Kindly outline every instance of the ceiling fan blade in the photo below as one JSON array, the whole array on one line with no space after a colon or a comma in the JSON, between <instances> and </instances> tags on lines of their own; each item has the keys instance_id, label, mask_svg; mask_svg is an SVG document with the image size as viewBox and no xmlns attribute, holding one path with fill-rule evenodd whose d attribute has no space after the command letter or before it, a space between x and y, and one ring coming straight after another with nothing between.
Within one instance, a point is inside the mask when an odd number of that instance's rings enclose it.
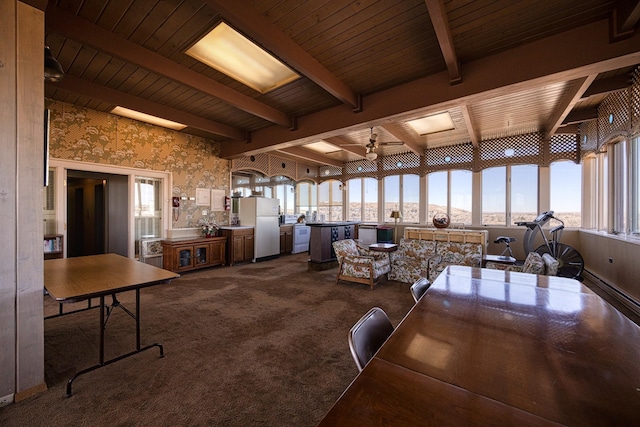
<instances>
[{"instance_id":1,"label":"ceiling fan blade","mask_svg":"<svg viewBox=\"0 0 640 427\"><path fill-rule=\"evenodd\" d=\"M380 142L376 144L378 145L404 145L404 142L400 141L390 141L388 142Z\"/></svg>"}]
</instances>

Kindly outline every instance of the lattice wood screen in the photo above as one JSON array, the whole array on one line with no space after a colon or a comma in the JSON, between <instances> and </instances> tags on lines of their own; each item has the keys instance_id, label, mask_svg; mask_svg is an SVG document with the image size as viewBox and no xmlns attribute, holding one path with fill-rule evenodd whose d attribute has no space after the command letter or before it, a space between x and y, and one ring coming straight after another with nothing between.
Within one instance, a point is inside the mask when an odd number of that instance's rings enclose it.
<instances>
[{"instance_id":1,"label":"lattice wood screen","mask_svg":"<svg viewBox=\"0 0 640 427\"><path fill-rule=\"evenodd\" d=\"M552 136L550 142L548 160L549 163L560 160L572 160L576 162L580 161L580 145L578 142L578 135L574 134L557 134Z\"/></svg>"},{"instance_id":2,"label":"lattice wood screen","mask_svg":"<svg viewBox=\"0 0 640 427\"><path fill-rule=\"evenodd\" d=\"M542 135L539 133L532 133L523 135L487 140L481 142L479 150L479 158L477 170L509 164L543 164Z\"/></svg>"},{"instance_id":3,"label":"lattice wood screen","mask_svg":"<svg viewBox=\"0 0 640 427\"><path fill-rule=\"evenodd\" d=\"M259 154L254 156L250 156L232 160L231 172L246 170L257 171L270 178L278 176L284 176L294 181L309 180L315 181L318 175L318 167L311 166L286 158L270 154Z\"/></svg>"},{"instance_id":4,"label":"lattice wood screen","mask_svg":"<svg viewBox=\"0 0 640 427\"><path fill-rule=\"evenodd\" d=\"M425 172L428 173L434 171L450 169L461 169L474 170L474 156L473 145L470 143L441 147L426 150L425 155Z\"/></svg>"},{"instance_id":5,"label":"lattice wood screen","mask_svg":"<svg viewBox=\"0 0 640 427\"><path fill-rule=\"evenodd\" d=\"M598 141L597 145L598 149L613 139L619 137L628 135L630 131L630 91L629 89L612 93L605 98L598 108Z\"/></svg>"},{"instance_id":6,"label":"lattice wood screen","mask_svg":"<svg viewBox=\"0 0 640 427\"><path fill-rule=\"evenodd\" d=\"M581 150L582 157L588 154L597 152L598 148L597 144L598 138L598 127L596 119L588 122L583 122L580 126L580 134L579 134Z\"/></svg>"},{"instance_id":7,"label":"lattice wood screen","mask_svg":"<svg viewBox=\"0 0 640 427\"><path fill-rule=\"evenodd\" d=\"M379 176L384 177L392 175L405 174L415 174L419 175L423 172L422 163L422 157L412 152L406 152L404 153L396 154L382 157L378 162L379 168Z\"/></svg>"}]
</instances>

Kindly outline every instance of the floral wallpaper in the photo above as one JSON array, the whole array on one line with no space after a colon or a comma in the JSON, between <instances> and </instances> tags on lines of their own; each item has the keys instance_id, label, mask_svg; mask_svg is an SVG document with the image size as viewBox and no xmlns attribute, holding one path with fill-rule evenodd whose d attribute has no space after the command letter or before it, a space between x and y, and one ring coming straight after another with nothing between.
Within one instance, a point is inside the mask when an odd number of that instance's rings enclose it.
<instances>
[{"instance_id":1,"label":"floral wallpaper","mask_svg":"<svg viewBox=\"0 0 640 427\"><path fill-rule=\"evenodd\" d=\"M172 221L173 228L195 227L202 216L201 207L195 205L196 188L219 189L229 194L230 161L219 158L219 143L214 141L114 115L55 101L48 107L51 111L50 126L50 156L55 158L166 172L171 172L173 177L173 196L185 197L189 200L181 200L179 221ZM217 212L212 213L219 224L228 222L228 212Z\"/></svg>"}]
</instances>

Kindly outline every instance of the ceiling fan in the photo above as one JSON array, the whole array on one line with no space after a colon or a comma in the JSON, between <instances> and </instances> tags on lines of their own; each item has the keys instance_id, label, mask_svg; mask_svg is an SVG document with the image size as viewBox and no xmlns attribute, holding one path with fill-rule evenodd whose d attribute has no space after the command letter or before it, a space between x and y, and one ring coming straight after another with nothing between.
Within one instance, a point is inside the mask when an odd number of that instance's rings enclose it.
<instances>
[{"instance_id":1,"label":"ceiling fan","mask_svg":"<svg viewBox=\"0 0 640 427\"><path fill-rule=\"evenodd\" d=\"M376 153L376 149L381 146L386 145L402 145L405 143L401 141L378 142L378 134L373 132L373 128L371 128L371 133L369 136L369 141L365 147L367 150L365 155L367 159L372 161L378 158L378 153ZM344 144L347 145L361 145L359 144Z\"/></svg>"},{"instance_id":2,"label":"ceiling fan","mask_svg":"<svg viewBox=\"0 0 640 427\"><path fill-rule=\"evenodd\" d=\"M379 146L390 145L401 145L405 144L401 141L383 142L377 142L378 135L375 133L373 133L373 128L372 126L368 145L366 143L366 158L372 161L377 159L378 153L377 155L376 150Z\"/></svg>"}]
</instances>

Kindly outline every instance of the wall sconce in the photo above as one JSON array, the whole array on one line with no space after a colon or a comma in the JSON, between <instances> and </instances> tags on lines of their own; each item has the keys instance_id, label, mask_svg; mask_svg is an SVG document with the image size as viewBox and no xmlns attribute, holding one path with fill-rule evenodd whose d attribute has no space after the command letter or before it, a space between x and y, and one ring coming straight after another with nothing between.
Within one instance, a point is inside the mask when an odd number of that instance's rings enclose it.
<instances>
[{"instance_id":1,"label":"wall sconce","mask_svg":"<svg viewBox=\"0 0 640 427\"><path fill-rule=\"evenodd\" d=\"M347 185L345 184L340 184L339 186L339 190L344 191L348 190L347 189Z\"/></svg>"},{"instance_id":2,"label":"wall sconce","mask_svg":"<svg viewBox=\"0 0 640 427\"><path fill-rule=\"evenodd\" d=\"M400 211L394 210L391 212L390 218L393 218L395 223L394 226L394 243L397 243L397 225L398 219L402 218L402 215Z\"/></svg>"}]
</instances>

